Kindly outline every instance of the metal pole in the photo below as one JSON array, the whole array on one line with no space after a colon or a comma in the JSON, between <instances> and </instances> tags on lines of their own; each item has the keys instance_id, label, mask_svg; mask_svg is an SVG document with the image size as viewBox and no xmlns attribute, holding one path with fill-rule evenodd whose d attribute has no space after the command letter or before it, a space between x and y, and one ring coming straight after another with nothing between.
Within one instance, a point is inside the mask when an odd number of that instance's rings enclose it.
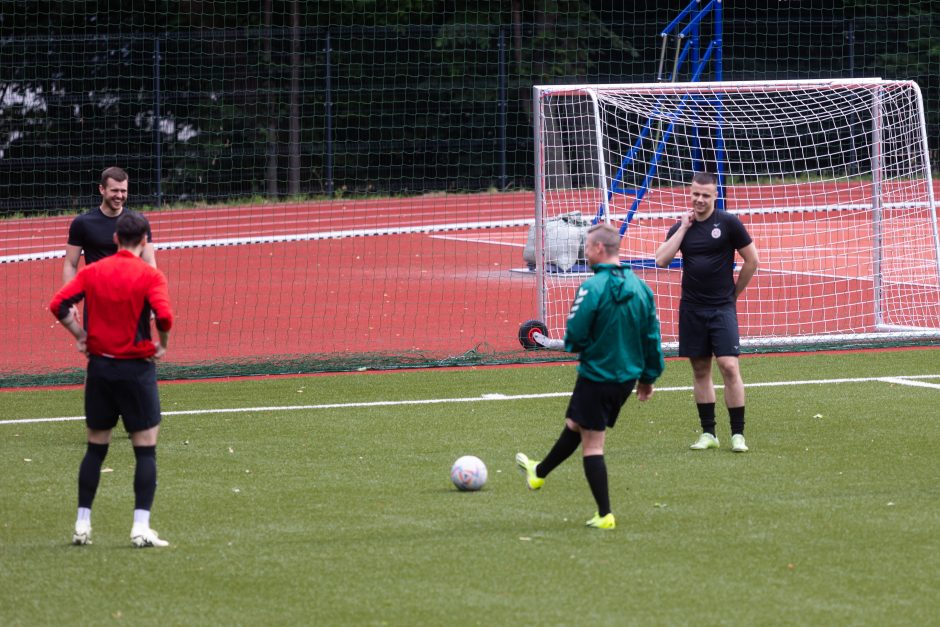
<instances>
[{"instance_id":1,"label":"metal pole","mask_svg":"<svg viewBox=\"0 0 940 627\"><path fill-rule=\"evenodd\" d=\"M675 55L673 65L671 80L671 82L677 82L678 80L680 60L680 56L683 46L684 37L680 34L677 38L677 46L675 51Z\"/></svg>"},{"instance_id":2,"label":"metal pole","mask_svg":"<svg viewBox=\"0 0 940 627\"><path fill-rule=\"evenodd\" d=\"M846 35L848 46L848 58L849 62L848 73L848 77L854 77L855 73L855 20L853 17L848 23Z\"/></svg>"},{"instance_id":3,"label":"metal pole","mask_svg":"<svg viewBox=\"0 0 940 627\"><path fill-rule=\"evenodd\" d=\"M723 45L723 13L722 0L717 0L715 7L714 20L714 40L716 45L715 54L715 72L714 81L723 81L723 55L722 51Z\"/></svg>"},{"instance_id":4,"label":"metal pole","mask_svg":"<svg viewBox=\"0 0 940 627\"><path fill-rule=\"evenodd\" d=\"M508 185L507 174L507 79L508 73L506 59L506 45L505 28L500 26L498 40L498 94L497 115L499 162L499 189L505 191Z\"/></svg>"},{"instance_id":5,"label":"metal pole","mask_svg":"<svg viewBox=\"0 0 940 627\"><path fill-rule=\"evenodd\" d=\"M600 190L605 190L609 189L607 180L603 129L599 102L597 96L596 90L589 90L588 94L591 100L593 107L595 130L595 138L597 154L598 182ZM602 196L602 206L606 224L610 224L609 194L605 192Z\"/></svg>"},{"instance_id":6,"label":"metal pole","mask_svg":"<svg viewBox=\"0 0 940 627\"><path fill-rule=\"evenodd\" d=\"M882 176L883 172L882 153L882 137L883 111L882 107L883 89L880 85L873 92L872 133L872 150L871 159L872 181L871 196L873 247L873 259L872 264L873 286L874 318L876 329L883 324L883 310L881 301L883 288L881 275L883 238L882 229Z\"/></svg>"},{"instance_id":7,"label":"metal pole","mask_svg":"<svg viewBox=\"0 0 940 627\"><path fill-rule=\"evenodd\" d=\"M325 133L326 152L325 159L325 166L326 186L327 194L331 199L334 195L334 182L333 161L334 157L333 134L333 112L331 74L331 34L329 29L327 29L325 40Z\"/></svg>"},{"instance_id":8,"label":"metal pole","mask_svg":"<svg viewBox=\"0 0 940 627\"><path fill-rule=\"evenodd\" d=\"M716 203L716 209L723 211L727 209L726 202L726 168L723 131L724 109L720 94L717 94L717 112L719 120L715 150L715 156L718 181L718 199ZM718 0L715 5L714 22L714 49L715 71L714 81L723 81L723 13L722 0Z\"/></svg>"},{"instance_id":9,"label":"metal pole","mask_svg":"<svg viewBox=\"0 0 940 627\"><path fill-rule=\"evenodd\" d=\"M928 208L926 213L930 221L934 244L938 280L940 280L940 234L938 224L938 218L936 210L936 201L933 186L933 180L930 159L930 154L924 106L922 93L919 86L916 82L912 82L912 87L915 93L915 104L919 121L921 150L926 181L927 197Z\"/></svg>"},{"instance_id":10,"label":"metal pole","mask_svg":"<svg viewBox=\"0 0 940 627\"><path fill-rule=\"evenodd\" d=\"M157 207L162 206L162 149L161 124L161 99L162 99L160 70L161 64L161 54L160 37L156 36L154 42L154 80L153 84L154 94L153 131L154 136L155 168L156 202Z\"/></svg>"},{"instance_id":11,"label":"metal pole","mask_svg":"<svg viewBox=\"0 0 940 627\"><path fill-rule=\"evenodd\" d=\"M664 33L662 36L662 43L657 74L656 81L664 81L665 77L663 73L668 44L668 35Z\"/></svg>"},{"instance_id":12,"label":"metal pole","mask_svg":"<svg viewBox=\"0 0 940 627\"><path fill-rule=\"evenodd\" d=\"M534 226L535 240L536 274L536 291L537 297L538 319L547 324L546 284L544 275L546 271L544 243L544 233L545 221L544 210L545 176L543 157L542 125L543 127L542 93L538 86L533 86L533 116L535 175L534 187L535 191L535 222Z\"/></svg>"}]
</instances>

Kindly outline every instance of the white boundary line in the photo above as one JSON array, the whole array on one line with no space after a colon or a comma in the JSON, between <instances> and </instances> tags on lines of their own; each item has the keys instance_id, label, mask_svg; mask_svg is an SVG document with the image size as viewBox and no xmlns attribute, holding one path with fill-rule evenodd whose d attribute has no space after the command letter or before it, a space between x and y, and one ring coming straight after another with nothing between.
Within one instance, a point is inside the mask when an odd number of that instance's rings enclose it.
<instances>
[{"instance_id":1,"label":"white boundary line","mask_svg":"<svg viewBox=\"0 0 940 627\"><path fill-rule=\"evenodd\" d=\"M475 397L470 397L341 403L305 405L273 406L168 411L161 414L165 416L199 415L288 411L306 411L330 409L363 408L391 406L423 405L524 400L567 397L571 392L553 392L549 393L510 395L490 393ZM753 383L746 383L746 388L876 382L922 387L940 390L940 385L921 381L919 379L940 379L939 375L913 375L889 377L872 377ZM31 418L8 420L0 420L0 425L30 424L84 420L84 416L65 416L65 417ZM680 387L655 388L657 392L680 392L691 391L691 387L684 386Z\"/></svg>"},{"instance_id":2,"label":"white boundary line","mask_svg":"<svg viewBox=\"0 0 940 627\"><path fill-rule=\"evenodd\" d=\"M922 387L940 390L940 384L929 383L923 381L909 380L913 378L886 377L878 379L881 381L887 383L911 386L918 387Z\"/></svg>"},{"instance_id":3,"label":"white boundary line","mask_svg":"<svg viewBox=\"0 0 940 627\"><path fill-rule=\"evenodd\" d=\"M405 225L387 228L352 229L271 235L255 235L239 237L224 237L196 240L161 242L154 242L155 250L167 250L234 246L238 245L280 243L327 240L376 236L423 234L452 231L481 230L527 226L533 224L533 219L509 219L505 220L459 223L449 223L414 225ZM7 255L0 255L0 264L8 263L47 260L65 257L64 248L50 251Z\"/></svg>"},{"instance_id":4,"label":"white boundary line","mask_svg":"<svg viewBox=\"0 0 940 627\"><path fill-rule=\"evenodd\" d=\"M422 224L404 224L392 227L376 227L327 231L275 233L256 233L245 236L221 236L213 238L162 242L154 242L155 250L167 250L232 246L248 244L260 244L326 240L359 237L437 233L442 232L522 227L533 224L534 218L513 218L508 216L504 219L488 221ZM747 207L731 209L731 213L738 215L780 215L810 213L829 213L839 211L870 211L870 204L801 205L790 207ZM0 264L49 260L65 257L64 247L24 253L0 255ZM638 222L678 219L685 211L670 211L638 212L633 219ZM928 206L926 202L910 202L906 203L885 203L884 208ZM610 215L615 220L625 220L626 214ZM221 214L220 219L239 219L228 214ZM182 213L171 216L176 220L182 219ZM409 220L422 220L420 215ZM940 200L934 204L940 209ZM479 243L495 243L483 240ZM152 218L161 214L150 214Z\"/></svg>"}]
</instances>

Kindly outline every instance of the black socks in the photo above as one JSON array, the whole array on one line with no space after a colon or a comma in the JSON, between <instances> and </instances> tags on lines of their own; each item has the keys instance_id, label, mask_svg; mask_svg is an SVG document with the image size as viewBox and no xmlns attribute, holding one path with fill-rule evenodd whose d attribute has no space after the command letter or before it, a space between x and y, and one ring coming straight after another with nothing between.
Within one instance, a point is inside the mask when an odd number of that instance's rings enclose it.
<instances>
[{"instance_id":1,"label":"black socks","mask_svg":"<svg viewBox=\"0 0 940 627\"><path fill-rule=\"evenodd\" d=\"M95 444L88 441L85 455L80 465L78 479L78 506L84 508L91 508L99 484L101 467L109 449L109 444Z\"/></svg>"},{"instance_id":2,"label":"black socks","mask_svg":"<svg viewBox=\"0 0 940 627\"><path fill-rule=\"evenodd\" d=\"M732 435L737 434L742 434L743 436L745 421L745 406L730 408L728 408L731 430Z\"/></svg>"},{"instance_id":3,"label":"black socks","mask_svg":"<svg viewBox=\"0 0 940 627\"><path fill-rule=\"evenodd\" d=\"M697 407L701 426L703 432L714 436L716 435L715 426L715 402L710 403L696 403Z\"/></svg>"},{"instance_id":4,"label":"black socks","mask_svg":"<svg viewBox=\"0 0 940 627\"><path fill-rule=\"evenodd\" d=\"M602 518L611 512L609 498L607 470L604 455L589 455L583 458L584 473L598 508L598 513ZM536 475L542 479L546 476L575 452L581 443L581 434L571 430L566 426L550 451L536 468Z\"/></svg>"},{"instance_id":5,"label":"black socks","mask_svg":"<svg viewBox=\"0 0 940 627\"><path fill-rule=\"evenodd\" d=\"M703 431L712 435L716 435L715 428L715 403L696 403L697 407L701 426ZM728 410L730 420L731 434L743 434L745 422L745 406L739 407L729 407Z\"/></svg>"},{"instance_id":6,"label":"black socks","mask_svg":"<svg viewBox=\"0 0 940 627\"><path fill-rule=\"evenodd\" d=\"M592 493L597 504L599 516L603 517L612 512L611 511L609 499L607 469L603 455L592 455L583 457L584 473Z\"/></svg>"},{"instance_id":7,"label":"black socks","mask_svg":"<svg viewBox=\"0 0 940 627\"><path fill-rule=\"evenodd\" d=\"M143 447L134 447L136 462L134 481L135 503L135 509L142 510L151 510L154 499L157 483L156 446L145 446Z\"/></svg>"},{"instance_id":8,"label":"black socks","mask_svg":"<svg viewBox=\"0 0 940 627\"><path fill-rule=\"evenodd\" d=\"M581 442L581 437L580 433L570 430L566 426L550 451L542 461L536 466L536 476L543 478L568 458L572 454L576 451Z\"/></svg>"}]
</instances>

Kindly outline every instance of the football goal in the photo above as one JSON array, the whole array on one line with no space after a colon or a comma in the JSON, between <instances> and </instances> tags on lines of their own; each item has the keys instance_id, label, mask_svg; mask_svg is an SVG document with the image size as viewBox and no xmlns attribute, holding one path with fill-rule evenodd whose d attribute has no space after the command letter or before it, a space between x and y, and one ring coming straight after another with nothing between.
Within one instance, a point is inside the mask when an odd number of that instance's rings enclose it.
<instances>
[{"instance_id":1,"label":"football goal","mask_svg":"<svg viewBox=\"0 0 940 627\"><path fill-rule=\"evenodd\" d=\"M621 257L655 292L667 349L675 344L682 257L669 269L657 269L651 260L668 229L689 205L688 185L694 171L711 171L719 177L718 211L732 211L744 221L760 252L761 266L738 305L743 346L763 350L931 342L940 338L940 244L921 93L915 82L870 79L753 82L704 82L604 85L535 86L534 114L536 191L535 264L538 316L553 337L561 337L574 291L589 270L581 263L556 264L558 221L573 215L617 225L622 235ZM572 234L566 229L564 247L571 248Z\"/></svg>"}]
</instances>

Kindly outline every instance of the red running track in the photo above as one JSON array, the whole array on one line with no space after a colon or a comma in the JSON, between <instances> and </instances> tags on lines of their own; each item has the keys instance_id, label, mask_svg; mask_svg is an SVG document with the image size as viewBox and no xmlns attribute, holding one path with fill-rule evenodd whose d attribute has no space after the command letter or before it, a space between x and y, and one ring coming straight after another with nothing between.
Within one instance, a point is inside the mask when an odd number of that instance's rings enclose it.
<instances>
[{"instance_id":1,"label":"red running track","mask_svg":"<svg viewBox=\"0 0 940 627\"><path fill-rule=\"evenodd\" d=\"M520 264L527 226L477 230L467 227L475 223L521 223L532 218L531 194L474 195L157 212L149 214L158 250L158 266L167 274L178 321L171 338L168 360L182 364L295 356L388 353L445 358L478 348L489 351L518 351L516 332L521 321L535 316L534 278L509 271ZM84 365L68 335L45 308L61 281L62 258L15 263L0 263L0 283L8 296L0 305L0 372L46 372ZM7 221L0 225L0 255L37 255L62 253L70 217ZM443 231L317 239L303 241L159 249L167 244L239 237L259 238L312 233L393 233L445 224L461 225L456 239Z\"/></svg>"},{"instance_id":2,"label":"red running track","mask_svg":"<svg viewBox=\"0 0 940 627\"><path fill-rule=\"evenodd\" d=\"M516 331L520 322L536 316L535 277L509 271L522 265L522 248L533 213L533 194L524 193L457 195L149 212L158 249L158 265L168 276L178 319L167 358L181 364L308 355L360 355L364 353L389 353L443 358L474 350L517 351ZM6 296L0 304L0 372L42 373L84 365L66 332L60 329L45 306L61 282L61 257L0 264L0 283ZM71 216L0 221L0 260L16 254L36 258L61 254ZM785 190L756 187L729 190L729 204L738 207L803 207L814 204L865 202L866 186L840 189L812 183ZM827 331L816 317L843 292L857 290L851 277L831 283L828 292L815 293L813 307L783 323L796 331ZM806 298L805 286L797 273L757 276L769 300ZM678 278L667 272L660 280L659 305L665 337L673 333ZM768 328L779 323L762 304L744 305L744 324ZM651 194L661 210L680 210L686 203L683 189L663 189ZM650 252L668 227L668 219L650 222L638 245ZM782 239L772 220L754 215L755 237ZM761 260L805 273L806 259L775 255ZM220 245L220 240L249 237L263 242L265 238L304 237L302 241ZM592 201L575 203L583 212L593 212ZM845 317L865 317L849 305ZM798 232L796 241L816 245Z\"/></svg>"}]
</instances>

